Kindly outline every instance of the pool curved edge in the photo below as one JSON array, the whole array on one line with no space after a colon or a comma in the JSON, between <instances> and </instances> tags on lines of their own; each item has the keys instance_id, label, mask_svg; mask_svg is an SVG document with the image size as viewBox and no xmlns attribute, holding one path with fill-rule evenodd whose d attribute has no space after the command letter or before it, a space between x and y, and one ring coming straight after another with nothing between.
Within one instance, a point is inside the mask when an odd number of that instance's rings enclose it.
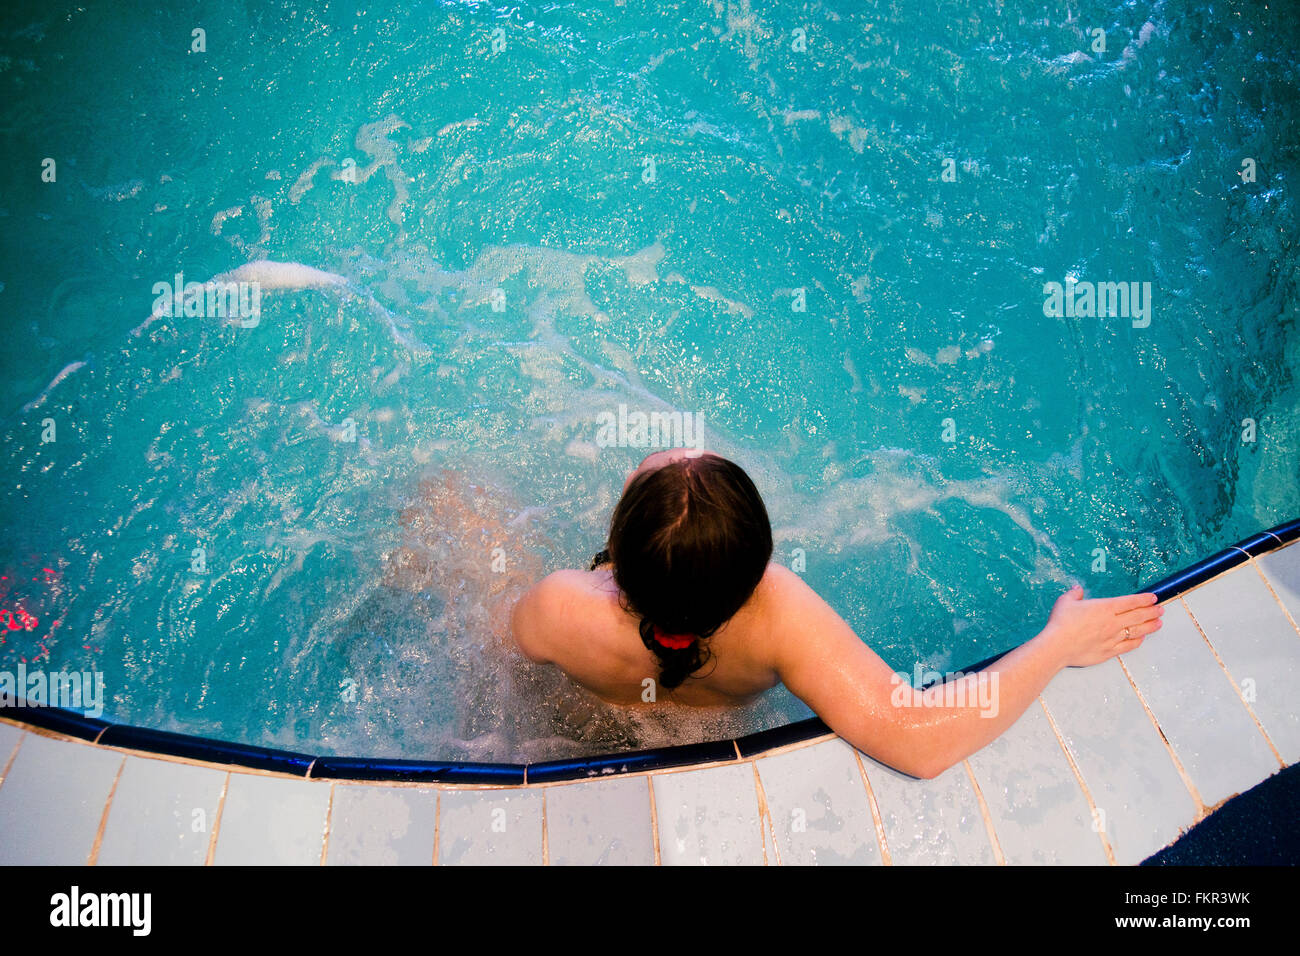
<instances>
[{"instance_id":1,"label":"pool curved edge","mask_svg":"<svg viewBox=\"0 0 1300 956\"><path fill-rule=\"evenodd\" d=\"M729 760L735 756L750 757L774 749L827 736L832 732L817 716L733 739L524 764L509 764L312 755L120 724L53 707L12 705L0 706L0 718L107 746L308 777L374 781L509 784L552 782ZM1300 518L1295 518L1242 540L1140 590L1154 592L1163 604L1254 557L1266 554L1300 538ZM962 669L965 674L982 670L1015 648L1009 648Z\"/></svg>"},{"instance_id":2,"label":"pool curved edge","mask_svg":"<svg viewBox=\"0 0 1300 956\"><path fill-rule=\"evenodd\" d=\"M751 792L762 827L762 862L799 862L802 829L783 833L785 817L814 812L808 800L796 795L802 778L828 775L857 809L862 831L877 836L877 848L854 844L846 862L1137 863L1169 844L1231 799L1300 759L1300 718L1271 686L1300 677L1300 549L1300 518L1255 534L1145 588L1179 609L1165 619L1188 640L1148 641L1138 651L1095 668L1067 669L1003 737L933 781L915 781L856 752L815 718L733 739L529 764L500 764L329 756L278 750L118 724L55 708L12 705L0 708L0 824L23 787L9 784L23 745L3 746L6 728L42 737L75 740L126 759L151 757L225 772L227 789L234 774L298 779L329 784L328 819L335 806L335 784L406 785L479 789L558 794L550 785L591 782L592 786L564 787L566 799L640 776L647 778L653 862L681 862L659 837L667 816L695 798L681 791L688 781L710 780ZM1033 820L1016 818L1026 794L1015 794L1009 770L1031 766L1036 798L1067 782L1069 792ZM938 813L939 837L949 845L942 859L917 841L917 806ZM1134 762L1133 776L1147 775L1132 793L1116 760ZM1130 742L1128 727L1143 725L1143 717L1145 748ZM1123 706L1096 711L1097 693ZM1163 787L1170 806L1158 809L1142 801L1159 800ZM988 668L1001 654L973 664L966 672ZM983 832L969 832L969 819L983 820ZM1281 667L1275 675L1257 666L1265 661ZM109 813L104 805L95 853ZM1214 762L1230 750L1227 770Z\"/></svg>"}]
</instances>

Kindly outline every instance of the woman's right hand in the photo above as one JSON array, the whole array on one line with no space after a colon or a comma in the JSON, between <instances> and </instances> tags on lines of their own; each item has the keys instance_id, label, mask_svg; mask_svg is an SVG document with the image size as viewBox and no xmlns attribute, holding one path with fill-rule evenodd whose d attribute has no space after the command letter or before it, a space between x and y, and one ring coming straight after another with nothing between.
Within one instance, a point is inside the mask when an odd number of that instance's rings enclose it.
<instances>
[{"instance_id":1,"label":"woman's right hand","mask_svg":"<svg viewBox=\"0 0 1300 956\"><path fill-rule=\"evenodd\" d=\"M1056 601L1043 633L1056 649L1064 666L1091 666L1140 647L1145 636L1160 628L1164 609L1156 604L1157 595L1147 592L1106 599L1084 599L1082 588L1076 585Z\"/></svg>"}]
</instances>

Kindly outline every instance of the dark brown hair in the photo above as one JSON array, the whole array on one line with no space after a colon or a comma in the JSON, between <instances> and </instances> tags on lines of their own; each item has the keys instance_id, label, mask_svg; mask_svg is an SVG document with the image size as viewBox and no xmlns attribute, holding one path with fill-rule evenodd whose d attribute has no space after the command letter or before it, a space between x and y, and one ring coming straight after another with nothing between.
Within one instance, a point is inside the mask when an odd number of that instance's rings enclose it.
<instances>
[{"instance_id":1,"label":"dark brown hair","mask_svg":"<svg viewBox=\"0 0 1300 956\"><path fill-rule=\"evenodd\" d=\"M660 685L668 690L677 687L710 659L705 641L745 604L762 578L773 550L770 522L763 501L751 479L738 465L715 454L677 460L637 476L628 486L613 512L607 546L592 565L613 561L613 574L624 608L641 618L639 628L644 645L655 654L661 664ZM655 640L655 629L672 634L691 635L697 638L682 650L666 647Z\"/></svg>"}]
</instances>

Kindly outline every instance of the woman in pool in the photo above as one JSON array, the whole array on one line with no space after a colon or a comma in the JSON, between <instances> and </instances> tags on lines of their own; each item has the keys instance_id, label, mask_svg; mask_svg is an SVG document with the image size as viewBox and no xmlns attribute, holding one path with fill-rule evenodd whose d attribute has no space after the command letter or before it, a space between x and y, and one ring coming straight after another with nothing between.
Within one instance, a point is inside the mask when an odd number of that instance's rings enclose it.
<instances>
[{"instance_id":1,"label":"woman in pool","mask_svg":"<svg viewBox=\"0 0 1300 956\"><path fill-rule=\"evenodd\" d=\"M939 685L923 692L901 684L892 671L796 573L770 561L773 547L768 515L757 489L741 467L712 453L676 448L649 455L628 478L612 518L606 550L597 555L590 571L566 570L550 574L524 594L514 608L510 625L519 648L532 661L553 664L604 700L621 704L641 704L650 678L656 693L687 705L710 706L746 703L781 681L835 732L864 752L912 776L931 779L989 743L1012 725L1062 667L1093 665L1132 650L1160 626L1162 611L1151 593L1087 601L1077 586L1058 599L1042 632L992 665L997 683L987 680L983 699L972 684L964 698ZM989 685L996 695L988 707Z\"/></svg>"}]
</instances>

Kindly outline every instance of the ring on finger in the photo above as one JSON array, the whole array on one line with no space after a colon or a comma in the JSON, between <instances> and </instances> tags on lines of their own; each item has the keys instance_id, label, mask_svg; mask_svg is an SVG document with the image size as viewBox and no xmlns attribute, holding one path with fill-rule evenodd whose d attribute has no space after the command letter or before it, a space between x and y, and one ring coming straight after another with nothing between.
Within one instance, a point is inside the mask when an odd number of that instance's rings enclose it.
<instances>
[{"instance_id":1,"label":"ring on finger","mask_svg":"<svg viewBox=\"0 0 1300 956\"><path fill-rule=\"evenodd\" d=\"M1130 628L1125 626L1124 631L1124 636L1125 640L1130 639Z\"/></svg>"}]
</instances>

